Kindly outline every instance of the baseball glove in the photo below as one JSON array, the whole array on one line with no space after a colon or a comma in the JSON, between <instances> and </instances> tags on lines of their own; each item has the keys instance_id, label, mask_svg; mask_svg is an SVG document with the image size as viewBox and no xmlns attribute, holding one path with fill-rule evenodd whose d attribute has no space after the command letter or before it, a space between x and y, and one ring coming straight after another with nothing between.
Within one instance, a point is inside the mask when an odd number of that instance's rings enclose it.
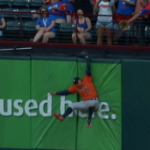
<instances>
[{"instance_id":1,"label":"baseball glove","mask_svg":"<svg viewBox=\"0 0 150 150\"><path fill-rule=\"evenodd\" d=\"M128 23L126 20L123 20L119 22L119 25L120 29L124 31L125 30L126 30L129 24Z\"/></svg>"}]
</instances>

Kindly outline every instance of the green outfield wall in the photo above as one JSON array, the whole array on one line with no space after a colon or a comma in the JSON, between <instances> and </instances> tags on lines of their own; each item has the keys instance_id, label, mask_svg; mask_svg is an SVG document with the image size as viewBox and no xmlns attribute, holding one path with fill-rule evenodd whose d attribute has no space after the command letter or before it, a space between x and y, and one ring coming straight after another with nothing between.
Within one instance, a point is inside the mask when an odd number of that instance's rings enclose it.
<instances>
[{"instance_id":1,"label":"green outfield wall","mask_svg":"<svg viewBox=\"0 0 150 150\"><path fill-rule=\"evenodd\" d=\"M150 136L150 121L149 117L150 111L149 107L150 105L150 61L121 60L103 59L92 59L91 65L94 84L98 93L100 103L99 110L93 114L92 126L90 129L86 127L87 119L87 112L75 111L66 118L64 122L60 122L54 118L53 114L56 112L63 114L69 103L79 101L82 99L76 94L65 96L52 96L48 93L51 91L59 91L67 89L72 85L74 77L78 76L82 78L84 77L86 70L86 64L84 59L78 58L36 57L1 57L0 60L0 149L3 150L55 150L149 150L150 146L149 142Z\"/></svg>"}]
</instances>

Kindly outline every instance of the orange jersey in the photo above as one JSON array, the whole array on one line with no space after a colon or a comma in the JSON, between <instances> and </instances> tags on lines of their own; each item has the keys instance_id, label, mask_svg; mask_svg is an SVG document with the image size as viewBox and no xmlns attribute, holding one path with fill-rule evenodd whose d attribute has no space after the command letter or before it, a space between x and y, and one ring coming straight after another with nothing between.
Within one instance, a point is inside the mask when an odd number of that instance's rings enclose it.
<instances>
[{"instance_id":1,"label":"orange jersey","mask_svg":"<svg viewBox=\"0 0 150 150\"><path fill-rule=\"evenodd\" d=\"M98 96L92 81L92 76L85 75L85 76L82 80L82 85L83 86L79 87L75 84L67 90L71 93L76 93L76 92L81 96L84 101L87 100L95 98L98 98Z\"/></svg>"}]
</instances>

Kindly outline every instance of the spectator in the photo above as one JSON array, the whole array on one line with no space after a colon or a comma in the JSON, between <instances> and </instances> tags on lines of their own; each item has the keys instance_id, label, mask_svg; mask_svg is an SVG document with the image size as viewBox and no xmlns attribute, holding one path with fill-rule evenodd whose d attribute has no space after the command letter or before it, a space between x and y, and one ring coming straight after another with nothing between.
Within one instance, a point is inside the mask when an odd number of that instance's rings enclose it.
<instances>
[{"instance_id":1,"label":"spectator","mask_svg":"<svg viewBox=\"0 0 150 150\"><path fill-rule=\"evenodd\" d=\"M131 15L135 12L136 0L117 0L115 1L119 1L117 11L118 15L117 16L117 21L119 22L123 20L128 20L133 16ZM114 36L114 42L118 42L116 41L122 36L122 32L119 28L117 24L116 29L117 30Z\"/></svg>"},{"instance_id":2,"label":"spectator","mask_svg":"<svg viewBox=\"0 0 150 150\"><path fill-rule=\"evenodd\" d=\"M34 38L33 42L37 42L43 35L43 39L42 41L43 43L47 43L49 39L50 38L54 38L55 36L55 29L54 27L55 23L54 19L55 20L53 15L48 15L47 12L48 12L45 6L43 6L42 8L41 6L40 12L45 14L40 14L42 15L38 18L36 28L38 31Z\"/></svg>"},{"instance_id":3,"label":"spectator","mask_svg":"<svg viewBox=\"0 0 150 150\"><path fill-rule=\"evenodd\" d=\"M117 18L119 22L123 20L128 20L133 16L131 15L135 12L136 0L129 0L131 1L127 0L119 0L118 9L117 8L118 17Z\"/></svg>"},{"instance_id":4,"label":"spectator","mask_svg":"<svg viewBox=\"0 0 150 150\"><path fill-rule=\"evenodd\" d=\"M146 26L149 27L149 19L147 13L150 13L150 9L149 6L150 4L148 4L148 0L137 0L136 11L134 14L134 16L128 21L129 23L136 19L138 19L135 22L136 32L136 36L138 44L138 45L143 46L147 44L147 39L145 35L145 30Z\"/></svg>"},{"instance_id":5,"label":"spectator","mask_svg":"<svg viewBox=\"0 0 150 150\"><path fill-rule=\"evenodd\" d=\"M90 30L91 32L91 27L92 27L90 19L88 17L84 17L84 14L82 9L78 9L77 13L78 17L77 21L76 24L77 22L77 27L76 32L78 33L73 33L72 36L73 43L76 44L77 40L78 37L79 39L82 44L86 44L86 41L84 40L87 40L91 38L91 35Z\"/></svg>"},{"instance_id":6,"label":"spectator","mask_svg":"<svg viewBox=\"0 0 150 150\"><path fill-rule=\"evenodd\" d=\"M63 2L59 2L58 0L51 0L51 5L47 7L48 11L49 12L53 13L57 13L58 14L53 14L55 18L55 22L58 23L66 23L66 16L65 11L66 13L66 7L65 7Z\"/></svg>"},{"instance_id":7,"label":"spectator","mask_svg":"<svg viewBox=\"0 0 150 150\"><path fill-rule=\"evenodd\" d=\"M0 22L1 20L0 29L0 36L3 36L2 28L3 30L6 26L6 23L4 18L2 14L0 14Z\"/></svg>"},{"instance_id":8,"label":"spectator","mask_svg":"<svg viewBox=\"0 0 150 150\"><path fill-rule=\"evenodd\" d=\"M144 8L139 12L135 13L135 14L129 21L128 19L128 23L132 22L133 21L139 17L140 16L145 16L147 19L148 15L149 13L150 15L150 3L148 3L148 0L142 0L141 3L141 4Z\"/></svg>"},{"instance_id":9,"label":"spectator","mask_svg":"<svg viewBox=\"0 0 150 150\"><path fill-rule=\"evenodd\" d=\"M72 16L74 12L73 0L65 0L62 2L64 2L67 8L66 12L67 16L67 23L71 23L72 21Z\"/></svg>"},{"instance_id":10,"label":"spectator","mask_svg":"<svg viewBox=\"0 0 150 150\"><path fill-rule=\"evenodd\" d=\"M97 19L96 28L98 32L98 37L97 44L100 45L102 44L103 36L104 31L106 31L107 40L107 44L110 45L112 45L112 35L113 23L112 12L112 8L114 5L114 0L112 0L109 2L108 0L104 0L100 1L101 0L96 0L96 3L94 7L94 11L99 13L97 14L100 15L104 15L102 16L98 16ZM108 15L110 16L107 16Z\"/></svg>"}]
</instances>

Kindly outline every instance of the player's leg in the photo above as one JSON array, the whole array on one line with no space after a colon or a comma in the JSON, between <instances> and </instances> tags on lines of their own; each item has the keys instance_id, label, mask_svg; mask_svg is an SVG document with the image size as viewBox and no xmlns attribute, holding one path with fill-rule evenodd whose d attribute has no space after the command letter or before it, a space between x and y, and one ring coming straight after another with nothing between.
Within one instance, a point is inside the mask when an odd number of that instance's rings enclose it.
<instances>
[{"instance_id":1,"label":"player's leg","mask_svg":"<svg viewBox=\"0 0 150 150\"><path fill-rule=\"evenodd\" d=\"M87 108L87 104L86 106L85 103L82 101L80 102L71 103L63 115L60 115L56 113L55 112L54 116L61 121L63 121L65 118L66 117L71 113L72 113L73 110L78 109L78 110L85 109Z\"/></svg>"},{"instance_id":2,"label":"player's leg","mask_svg":"<svg viewBox=\"0 0 150 150\"><path fill-rule=\"evenodd\" d=\"M60 115L56 113L54 113L54 116L61 121L63 121L67 115L68 116L71 112L72 114L73 109L70 107L69 106L63 115Z\"/></svg>"},{"instance_id":3,"label":"player's leg","mask_svg":"<svg viewBox=\"0 0 150 150\"><path fill-rule=\"evenodd\" d=\"M85 102L88 107L88 116L87 127L91 127L91 122L92 116L94 112L95 108L97 108L99 106L99 102L96 98L96 100L89 100Z\"/></svg>"},{"instance_id":4,"label":"player's leg","mask_svg":"<svg viewBox=\"0 0 150 150\"><path fill-rule=\"evenodd\" d=\"M93 107L89 107L88 112L89 112L88 115L87 127L91 127L91 121L92 117L95 107L94 105Z\"/></svg>"}]
</instances>

